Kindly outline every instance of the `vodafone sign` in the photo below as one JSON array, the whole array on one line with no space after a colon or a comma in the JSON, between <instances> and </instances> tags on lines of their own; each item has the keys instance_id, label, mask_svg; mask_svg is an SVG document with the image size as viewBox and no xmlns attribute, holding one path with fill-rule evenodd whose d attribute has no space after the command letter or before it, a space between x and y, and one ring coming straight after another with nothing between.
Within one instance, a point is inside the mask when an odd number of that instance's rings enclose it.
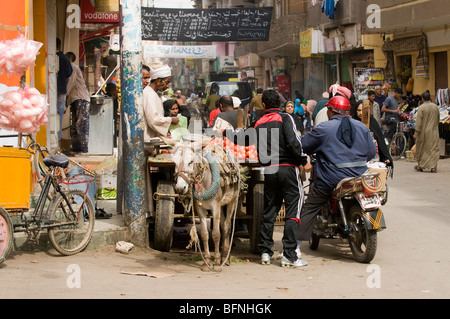
<instances>
[{"instance_id":1,"label":"vodafone sign","mask_svg":"<svg viewBox=\"0 0 450 319\"><path fill-rule=\"evenodd\" d=\"M104 23L105 22L119 22L119 13L117 12L110 13L100 12L95 12L95 1L93 0L81 0L81 22L89 22L93 23L98 22Z\"/></svg>"}]
</instances>

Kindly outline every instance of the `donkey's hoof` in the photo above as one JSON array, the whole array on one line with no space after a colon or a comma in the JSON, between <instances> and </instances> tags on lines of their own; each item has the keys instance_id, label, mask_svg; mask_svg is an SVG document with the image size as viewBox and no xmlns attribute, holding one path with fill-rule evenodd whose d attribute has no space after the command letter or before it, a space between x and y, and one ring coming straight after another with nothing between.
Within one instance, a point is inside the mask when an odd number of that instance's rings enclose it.
<instances>
[{"instance_id":1,"label":"donkey's hoof","mask_svg":"<svg viewBox=\"0 0 450 319\"><path fill-rule=\"evenodd\" d=\"M207 264L204 264L201 266L201 270L205 272L207 272L211 271L212 267Z\"/></svg>"},{"instance_id":2,"label":"donkey's hoof","mask_svg":"<svg viewBox=\"0 0 450 319\"><path fill-rule=\"evenodd\" d=\"M229 258L227 259L223 258L222 261L223 264L227 266L230 266L230 259Z\"/></svg>"}]
</instances>

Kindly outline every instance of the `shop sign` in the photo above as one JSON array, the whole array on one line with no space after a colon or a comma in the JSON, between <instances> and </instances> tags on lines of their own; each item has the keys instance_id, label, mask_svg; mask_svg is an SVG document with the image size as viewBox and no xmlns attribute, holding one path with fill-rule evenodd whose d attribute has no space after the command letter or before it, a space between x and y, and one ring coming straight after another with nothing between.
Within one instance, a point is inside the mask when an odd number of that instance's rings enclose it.
<instances>
[{"instance_id":1,"label":"shop sign","mask_svg":"<svg viewBox=\"0 0 450 319\"><path fill-rule=\"evenodd\" d=\"M119 23L119 12L96 12L95 7L95 0L81 0L81 22L99 23L103 23L107 22L112 23Z\"/></svg>"},{"instance_id":2,"label":"shop sign","mask_svg":"<svg viewBox=\"0 0 450 319\"><path fill-rule=\"evenodd\" d=\"M312 33L312 29L309 29L300 33L300 57L306 58L311 57L311 47Z\"/></svg>"},{"instance_id":3,"label":"shop sign","mask_svg":"<svg viewBox=\"0 0 450 319\"><path fill-rule=\"evenodd\" d=\"M185 67L189 69L193 69L195 66L195 59L189 58L185 58Z\"/></svg>"},{"instance_id":4,"label":"shop sign","mask_svg":"<svg viewBox=\"0 0 450 319\"><path fill-rule=\"evenodd\" d=\"M324 39L324 48L326 53L331 52L336 52L336 42L334 37L332 38Z\"/></svg>"},{"instance_id":5,"label":"shop sign","mask_svg":"<svg viewBox=\"0 0 450 319\"><path fill-rule=\"evenodd\" d=\"M201 58L214 59L216 58L216 45L193 46L183 45L163 45L145 44L143 47L144 58L188 58L197 59Z\"/></svg>"}]
</instances>

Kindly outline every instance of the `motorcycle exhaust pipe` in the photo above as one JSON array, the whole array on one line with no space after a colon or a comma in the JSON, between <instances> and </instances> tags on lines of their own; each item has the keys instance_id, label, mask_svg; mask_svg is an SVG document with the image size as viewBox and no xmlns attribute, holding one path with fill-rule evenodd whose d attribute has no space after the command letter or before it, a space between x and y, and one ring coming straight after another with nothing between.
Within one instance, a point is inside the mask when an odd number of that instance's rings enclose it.
<instances>
[{"instance_id":1,"label":"motorcycle exhaust pipe","mask_svg":"<svg viewBox=\"0 0 450 319\"><path fill-rule=\"evenodd\" d=\"M344 208L341 200L339 200L338 203L339 209L341 216L342 219L344 224L345 230L345 231L349 231L349 226L348 228L347 220L345 214Z\"/></svg>"}]
</instances>

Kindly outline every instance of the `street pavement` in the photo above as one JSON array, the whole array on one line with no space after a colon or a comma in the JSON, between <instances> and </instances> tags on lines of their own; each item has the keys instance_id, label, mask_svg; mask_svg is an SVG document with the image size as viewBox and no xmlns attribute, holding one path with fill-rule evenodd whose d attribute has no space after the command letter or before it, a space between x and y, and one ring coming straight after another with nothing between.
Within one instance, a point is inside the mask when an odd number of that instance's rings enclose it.
<instances>
[{"instance_id":1,"label":"street pavement","mask_svg":"<svg viewBox=\"0 0 450 319\"><path fill-rule=\"evenodd\" d=\"M182 238L176 241L171 252L161 252L148 248L132 248L128 254L114 252L115 245L105 245L87 250L75 256L62 257L49 251L40 252L14 251L0 267L0 299L24 299L32 298L67 299L71 298L96 299L254 299L272 300L277 299L443 299L450 298L450 257L448 246L450 239L450 213L448 196L450 188L450 157L439 161L437 174L414 171L415 164L404 159L395 162L394 178L389 180L389 200L383 208L387 229L378 233L378 249L374 260L369 264L358 263L353 260L347 242L339 240L322 240L318 250L310 251L306 242L302 246L303 258L309 262L308 266L298 269L287 269L280 267L280 260L273 260L272 265L260 265L258 256L249 252L248 238L237 238L231 254L231 267L224 266L222 272L204 272L200 271L201 257L198 252L186 249L187 240ZM275 257L281 250L282 232L278 231L274 233L275 243Z\"/></svg>"}]
</instances>

